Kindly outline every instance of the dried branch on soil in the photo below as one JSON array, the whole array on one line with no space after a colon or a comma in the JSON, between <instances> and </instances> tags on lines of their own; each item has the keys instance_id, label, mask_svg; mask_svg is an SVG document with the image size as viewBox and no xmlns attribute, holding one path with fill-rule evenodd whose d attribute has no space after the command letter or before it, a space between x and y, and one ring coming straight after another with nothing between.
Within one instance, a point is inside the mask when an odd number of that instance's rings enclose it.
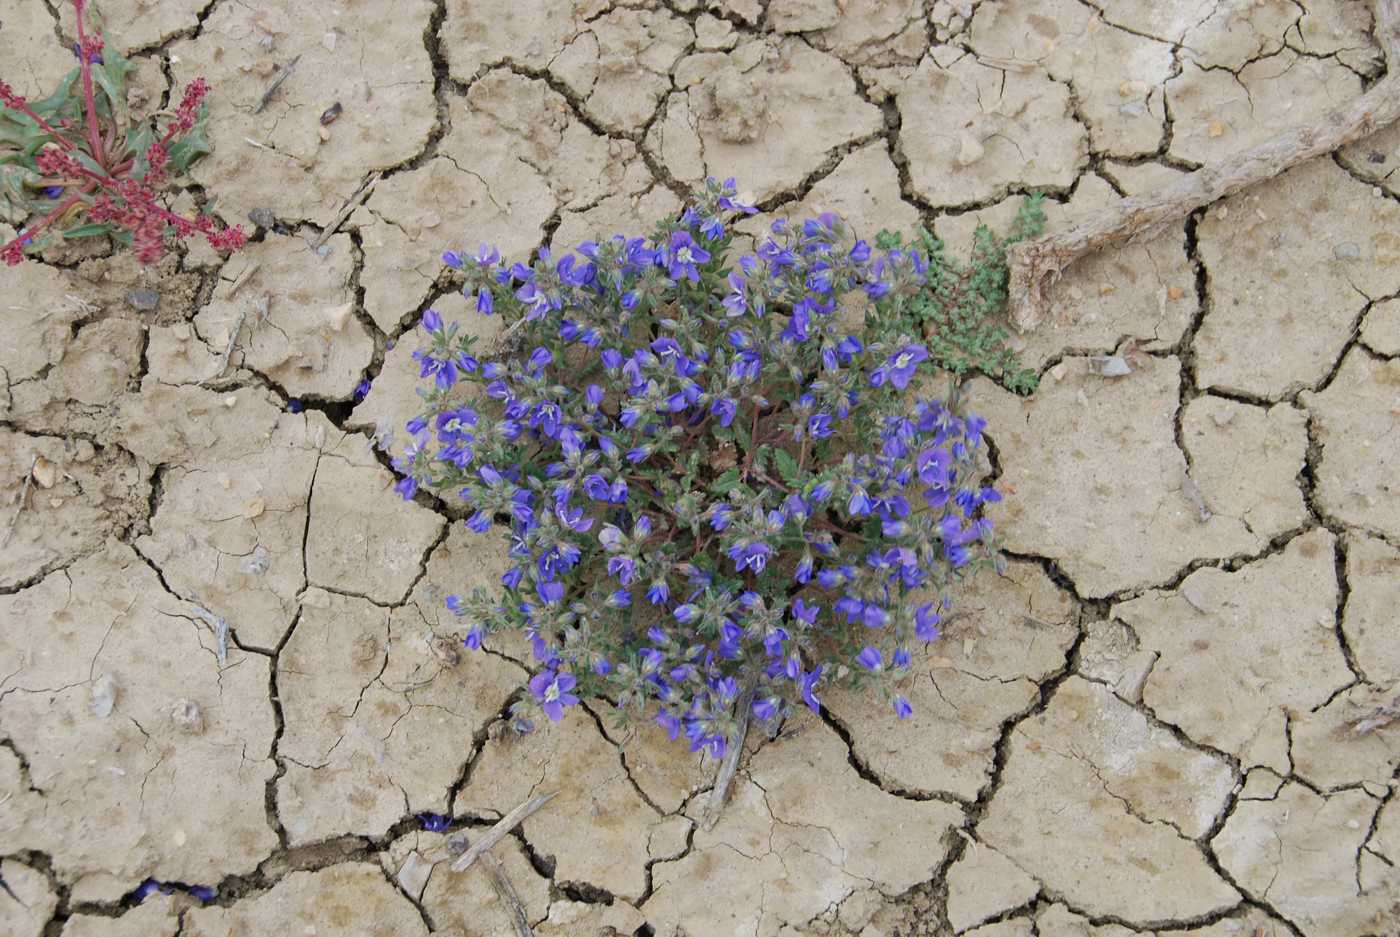
<instances>
[{"instance_id":1,"label":"dried branch on soil","mask_svg":"<svg viewBox=\"0 0 1400 937\"><path fill-rule=\"evenodd\" d=\"M7 527L4 538L0 542L0 546L7 544L15 529L20 515L24 510L33 481L34 471L38 463L39 457L36 453L26 474L15 510Z\"/></svg>"},{"instance_id":2,"label":"dried branch on soil","mask_svg":"<svg viewBox=\"0 0 1400 937\"><path fill-rule=\"evenodd\" d=\"M350 197L335 218L328 224L317 238L313 241L311 246L313 250L319 249L338 229L341 225L359 205L363 203L373 192L383 174L382 170L373 173L359 191Z\"/></svg>"},{"instance_id":3,"label":"dried branch on soil","mask_svg":"<svg viewBox=\"0 0 1400 937\"><path fill-rule=\"evenodd\" d=\"M517 806L499 821L453 863L451 867L453 871L461 872L469 867L483 854L503 839L512 830L554 797L554 793L540 795Z\"/></svg>"},{"instance_id":4,"label":"dried branch on soil","mask_svg":"<svg viewBox=\"0 0 1400 937\"><path fill-rule=\"evenodd\" d=\"M1379 130L1400 119L1400 0L1374 0L1375 33L1385 56L1387 75L1354 101L1328 110L1315 122L1290 129L1250 149L1206 165L1156 191L1125 199L1092 218L1064 230L1022 242L1010 248L1009 318L1018 331L1027 331L1040 323L1048 310L1048 289L1075 260L1112 243L1153 232L1203 206L1282 173L1302 162L1330 152Z\"/></svg>"},{"instance_id":5,"label":"dried branch on soil","mask_svg":"<svg viewBox=\"0 0 1400 937\"><path fill-rule=\"evenodd\" d=\"M494 889L501 900L510 910L513 925L518 937L534 937L526 913L522 903L500 862L487 853L480 858L488 872Z\"/></svg>"},{"instance_id":6,"label":"dried branch on soil","mask_svg":"<svg viewBox=\"0 0 1400 937\"><path fill-rule=\"evenodd\" d=\"M736 713L742 713L738 726L737 737L731 741L727 754L717 774L715 783L702 820L702 829L711 830L718 820L729 792L738 763L743 751L751 718L752 705L756 682L750 679L739 699L736 708Z\"/></svg>"}]
</instances>

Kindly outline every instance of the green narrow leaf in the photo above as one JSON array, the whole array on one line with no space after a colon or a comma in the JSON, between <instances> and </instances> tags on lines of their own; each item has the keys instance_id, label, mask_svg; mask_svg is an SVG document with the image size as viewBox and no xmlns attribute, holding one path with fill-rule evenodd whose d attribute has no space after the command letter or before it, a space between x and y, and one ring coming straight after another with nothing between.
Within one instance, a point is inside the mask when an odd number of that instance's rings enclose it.
<instances>
[{"instance_id":1,"label":"green narrow leaf","mask_svg":"<svg viewBox=\"0 0 1400 937\"><path fill-rule=\"evenodd\" d=\"M798 463L789 452L780 448L773 451L774 465L781 479L790 486L796 484L798 477Z\"/></svg>"},{"instance_id":2,"label":"green narrow leaf","mask_svg":"<svg viewBox=\"0 0 1400 937\"><path fill-rule=\"evenodd\" d=\"M92 222L62 231L64 239L74 239L88 237L104 236L112 233L114 229L109 222Z\"/></svg>"}]
</instances>

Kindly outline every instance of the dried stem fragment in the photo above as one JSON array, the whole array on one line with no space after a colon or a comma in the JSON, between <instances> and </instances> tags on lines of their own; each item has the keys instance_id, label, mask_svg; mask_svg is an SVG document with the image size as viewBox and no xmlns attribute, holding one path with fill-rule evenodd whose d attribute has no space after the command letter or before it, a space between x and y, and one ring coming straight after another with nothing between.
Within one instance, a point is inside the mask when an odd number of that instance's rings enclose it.
<instances>
[{"instance_id":1,"label":"dried stem fragment","mask_svg":"<svg viewBox=\"0 0 1400 937\"><path fill-rule=\"evenodd\" d=\"M1400 0L1374 0L1375 33L1388 65L1386 76L1354 101L1329 109L1315 122L1294 127L1254 147L1206 165L1156 191L1124 199L1092 217L1061 232L1044 235L1013 245L1009 250L1010 275L1009 306L1011 322L1018 331L1028 331L1043 321L1049 306L1048 289L1075 260L1115 242L1151 234L1195 210L1255 184L1276 177L1292 167L1378 131L1400 119Z\"/></svg>"},{"instance_id":2,"label":"dried stem fragment","mask_svg":"<svg viewBox=\"0 0 1400 937\"><path fill-rule=\"evenodd\" d=\"M554 797L555 793L540 795L520 804L507 814L461 855L451 866L453 871L460 872L471 866L478 858L503 839L512 830Z\"/></svg>"},{"instance_id":3,"label":"dried stem fragment","mask_svg":"<svg viewBox=\"0 0 1400 937\"><path fill-rule=\"evenodd\" d=\"M357 193L351 196L333 220L311 244L313 250L319 249L336 231L352 212L370 196L383 174L383 171L375 171Z\"/></svg>"},{"instance_id":4,"label":"dried stem fragment","mask_svg":"<svg viewBox=\"0 0 1400 937\"><path fill-rule=\"evenodd\" d=\"M716 780L707 804L702 823L703 830L711 830L718 820L729 792L744 747L751 718L752 702L756 684L756 678L750 678L737 702L737 709L741 716L737 736L732 742L716 776Z\"/></svg>"},{"instance_id":5,"label":"dried stem fragment","mask_svg":"<svg viewBox=\"0 0 1400 937\"><path fill-rule=\"evenodd\" d=\"M523 905L500 862L493 855L485 854L480 858L488 872L494 889L501 900L510 910L512 921L517 937L534 937Z\"/></svg>"},{"instance_id":6,"label":"dried stem fragment","mask_svg":"<svg viewBox=\"0 0 1400 937\"><path fill-rule=\"evenodd\" d=\"M0 546L6 545L15 530L19 517L23 510L28 499L28 495L33 483L34 471L38 463L39 455L35 454L25 478L15 510L8 525L4 539L0 541Z\"/></svg>"}]
</instances>

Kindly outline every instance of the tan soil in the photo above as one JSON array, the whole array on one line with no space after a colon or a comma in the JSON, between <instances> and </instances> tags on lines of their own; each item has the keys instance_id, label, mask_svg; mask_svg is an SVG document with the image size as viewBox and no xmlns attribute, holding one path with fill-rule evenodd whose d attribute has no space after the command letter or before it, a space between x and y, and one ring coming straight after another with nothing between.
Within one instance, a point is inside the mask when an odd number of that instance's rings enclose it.
<instances>
[{"instance_id":1,"label":"tan soil","mask_svg":"<svg viewBox=\"0 0 1400 937\"><path fill-rule=\"evenodd\" d=\"M515 934L483 863L457 874L438 861L461 836L421 831L417 813L454 815L471 835L540 789L560 794L494 850L539 937L609 935L1184 937L1391 937L1400 932L1400 727L1382 724L1400 695L1400 132L1392 128L1129 244L1082 259L1052 290L1049 319L1020 342L1044 382L1029 401L977 380L1007 498L994 516L1012 554L1005 576L981 580L907 688L917 714L904 725L868 699L830 692L828 722L805 715L778 740L752 739L719 825L698 829L715 766L686 755L651 725L619 731L601 703L518 740L500 721L528 651L509 639L483 654L443 654L444 594L495 580L503 550L427 504L399 500L380 443L416 412L412 326L429 303L494 338L440 274L439 251L496 241L509 255L649 225L706 175L737 176L765 210L740 230L751 236L773 219L837 209L862 233L925 222L961 253L976 222L1005 225L1026 190L1048 191L1050 225L1065 225L1361 93L1382 69L1365 4L1352 0L639 0L266 3L105 0L108 39L135 56L149 101L200 73L211 79L214 152L193 175L229 222L263 208L277 223L229 261L196 246L146 272L89 244L0 274L0 523L8 524L34 458L42 466L0 560L0 937ZM35 94L68 70L66 3L0 0L0 68L22 93ZM184 893L125 899L146 878L217 888L209 905ZM1098 376L1087 358L1119 351L1133 363L1125 377ZM260 114L254 108L282 64L301 54L297 70ZM379 181L334 233L323 229L373 177ZM344 110L323 141L317 116L337 100ZM127 296L155 288L159 307L139 312Z\"/></svg>"}]
</instances>

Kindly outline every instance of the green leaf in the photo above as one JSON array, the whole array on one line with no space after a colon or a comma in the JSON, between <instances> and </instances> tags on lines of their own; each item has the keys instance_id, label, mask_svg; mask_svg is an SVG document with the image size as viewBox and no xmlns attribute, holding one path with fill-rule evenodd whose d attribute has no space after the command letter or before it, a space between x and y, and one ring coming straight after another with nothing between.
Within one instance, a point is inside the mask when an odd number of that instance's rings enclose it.
<instances>
[{"instance_id":1,"label":"green leaf","mask_svg":"<svg viewBox=\"0 0 1400 937\"><path fill-rule=\"evenodd\" d=\"M212 152L212 148L207 138L206 129L207 105L201 105L197 121L194 127L167 147L171 164L177 173L184 173L193 162L202 156Z\"/></svg>"},{"instance_id":2,"label":"green leaf","mask_svg":"<svg viewBox=\"0 0 1400 937\"><path fill-rule=\"evenodd\" d=\"M737 488L740 483L740 473L736 466L723 473L710 484L710 491L715 494L727 494Z\"/></svg>"},{"instance_id":3,"label":"green leaf","mask_svg":"<svg viewBox=\"0 0 1400 937\"><path fill-rule=\"evenodd\" d=\"M104 236L113 232L113 226L108 222L90 222L61 232L65 239L74 239L88 237Z\"/></svg>"},{"instance_id":4,"label":"green leaf","mask_svg":"<svg viewBox=\"0 0 1400 937\"><path fill-rule=\"evenodd\" d=\"M797 462L790 453L780 448L773 451L774 465L781 479L789 485L796 485L799 472Z\"/></svg>"},{"instance_id":5,"label":"green leaf","mask_svg":"<svg viewBox=\"0 0 1400 937\"><path fill-rule=\"evenodd\" d=\"M148 167L146 156L147 151L155 138L153 128L144 123L135 127L127 136L126 146L135 156L132 171L132 175L137 178L144 178Z\"/></svg>"}]
</instances>

